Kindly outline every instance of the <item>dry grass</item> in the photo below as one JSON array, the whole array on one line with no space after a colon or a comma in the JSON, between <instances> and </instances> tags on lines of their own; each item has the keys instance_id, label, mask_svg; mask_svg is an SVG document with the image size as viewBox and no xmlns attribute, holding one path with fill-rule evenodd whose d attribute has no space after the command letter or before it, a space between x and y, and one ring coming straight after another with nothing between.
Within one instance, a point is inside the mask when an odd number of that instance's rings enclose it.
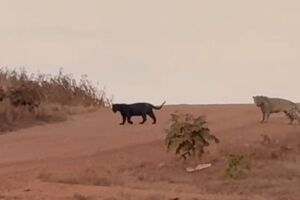
<instances>
[{"instance_id":1,"label":"dry grass","mask_svg":"<svg viewBox=\"0 0 300 200\"><path fill-rule=\"evenodd\" d=\"M167 200L167 199L164 195L160 194L153 194L149 195L147 198L146 196L146 200Z\"/></svg>"},{"instance_id":2,"label":"dry grass","mask_svg":"<svg viewBox=\"0 0 300 200\"><path fill-rule=\"evenodd\" d=\"M87 196L80 194L76 193L73 195L73 199L76 200L92 200L95 198L88 196Z\"/></svg>"},{"instance_id":3,"label":"dry grass","mask_svg":"<svg viewBox=\"0 0 300 200\"><path fill-rule=\"evenodd\" d=\"M103 186L118 186L123 185L123 182L121 178L116 176L113 176L107 172L99 170L97 171L93 169L87 168L86 169L73 174L63 173L64 174L57 173L41 172L38 177L41 180L46 182L50 182L66 184L77 185L84 185Z\"/></svg>"},{"instance_id":4,"label":"dry grass","mask_svg":"<svg viewBox=\"0 0 300 200\"><path fill-rule=\"evenodd\" d=\"M296 135L276 141L271 137L267 145L258 143L255 148L250 149L243 147L234 150L230 149L234 154L241 153L251 156L253 163L249 175L242 179L229 179L224 176L224 171L226 168L226 158L222 151L219 156L224 158L214 162L213 167L206 170L206 171L193 174L186 173L183 169L184 163L179 163L172 159L165 161L165 167L159 168L159 161L166 157L163 156L156 160L147 162L131 162L117 166L113 169L107 172L106 167L110 169L110 164L102 164L92 166L89 168L76 168L76 171L71 174L56 172L50 174L44 173L39 177L43 180L49 182L72 184L113 187L117 186L141 190L158 189L162 188L180 193L189 193L197 195L199 193L210 194L226 194L251 196L254 195L265 197L277 197L275 199L290 199L290 197L297 197L299 194L299 182L300 178L299 157L300 146ZM131 192L125 190L122 192L118 192L110 198L103 198L108 200L121 199L132 199L157 200L172 199L167 194L159 193L148 194L142 198ZM290 147L288 152L284 152L281 156L276 157L272 157L272 152L282 152L282 145ZM140 154L131 153L130 155L132 160L138 160ZM144 151L150 151L153 147L152 143ZM249 199L240 197L235 199ZM97 163L97 158L93 162ZM216 197L211 199L220 199Z\"/></svg>"},{"instance_id":5,"label":"dry grass","mask_svg":"<svg viewBox=\"0 0 300 200\"><path fill-rule=\"evenodd\" d=\"M67 115L91 111L104 106L109 103L103 90L100 90L89 81L86 76L82 76L79 81L73 78L72 75L65 74L60 70L59 74L55 76L44 74L29 74L24 70L11 70L7 68L0 68L0 88L3 89L6 96L0 103L0 117L1 123L0 128L0 132L4 132L14 130L22 127L26 127L43 122L49 123L50 122L61 121L65 119ZM38 107L33 110L21 104L19 100L20 100L25 99L39 105ZM15 96L12 97L13 91Z\"/></svg>"}]
</instances>

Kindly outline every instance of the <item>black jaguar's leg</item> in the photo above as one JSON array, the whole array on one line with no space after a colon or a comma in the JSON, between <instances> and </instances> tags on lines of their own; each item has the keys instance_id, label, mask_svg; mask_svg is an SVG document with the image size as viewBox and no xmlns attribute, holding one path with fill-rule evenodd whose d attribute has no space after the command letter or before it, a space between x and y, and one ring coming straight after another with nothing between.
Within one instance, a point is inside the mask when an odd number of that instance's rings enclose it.
<instances>
[{"instance_id":1,"label":"black jaguar's leg","mask_svg":"<svg viewBox=\"0 0 300 200\"><path fill-rule=\"evenodd\" d=\"M133 122L131 120L131 116L127 116L127 121L129 124L133 124Z\"/></svg>"},{"instance_id":2,"label":"black jaguar's leg","mask_svg":"<svg viewBox=\"0 0 300 200\"><path fill-rule=\"evenodd\" d=\"M149 112L148 114L153 120L153 124L156 124L156 118L153 112L153 111Z\"/></svg>"},{"instance_id":3,"label":"black jaguar's leg","mask_svg":"<svg viewBox=\"0 0 300 200\"><path fill-rule=\"evenodd\" d=\"M146 114L142 114L143 121L141 122L140 123L140 124L144 124L147 119Z\"/></svg>"},{"instance_id":4,"label":"black jaguar's leg","mask_svg":"<svg viewBox=\"0 0 300 200\"><path fill-rule=\"evenodd\" d=\"M124 125L126 121L126 116L124 115L122 115L122 123L121 121L120 125Z\"/></svg>"}]
</instances>

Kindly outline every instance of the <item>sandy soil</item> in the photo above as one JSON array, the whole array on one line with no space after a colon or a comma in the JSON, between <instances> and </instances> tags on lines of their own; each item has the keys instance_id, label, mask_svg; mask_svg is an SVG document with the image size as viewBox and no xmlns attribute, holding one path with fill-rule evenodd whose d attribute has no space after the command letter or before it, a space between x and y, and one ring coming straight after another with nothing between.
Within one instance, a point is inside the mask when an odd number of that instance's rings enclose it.
<instances>
[{"instance_id":1,"label":"sandy soil","mask_svg":"<svg viewBox=\"0 0 300 200\"><path fill-rule=\"evenodd\" d=\"M271 116L270 122L266 124L260 124L260 112L254 105L213 105L205 106L181 105L179 106L166 106L160 111L155 111L158 118L158 124L152 125L150 121L143 125L138 124L139 118L134 119L135 125L119 126L120 116L114 114L108 109L103 109L97 112L73 116L70 120L61 123L39 126L5 134L0 136L0 199L49 200L94 200L98 199L111 200L161 200L165 199L196 200L234 200L247 199L251 200L282 199L300 200L300 125L287 125L288 120L281 114ZM213 167L194 173L186 173L183 168L197 164L195 161L186 162L180 161L171 153L167 153L164 145L165 129L168 125L169 115L176 111L199 115L205 115L212 133L220 139L220 144L210 146L205 156L197 162L211 162ZM244 178L236 179L225 178L226 161L229 154L240 154L247 155L251 161L251 169ZM266 145L262 135L267 135L270 139Z\"/></svg>"}]
</instances>

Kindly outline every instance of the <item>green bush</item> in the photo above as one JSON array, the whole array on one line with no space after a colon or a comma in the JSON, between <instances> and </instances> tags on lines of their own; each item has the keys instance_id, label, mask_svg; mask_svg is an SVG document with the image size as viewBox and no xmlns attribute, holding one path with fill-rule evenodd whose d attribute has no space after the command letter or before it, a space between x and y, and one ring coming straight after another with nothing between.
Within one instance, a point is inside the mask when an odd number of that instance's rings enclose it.
<instances>
[{"instance_id":1,"label":"green bush","mask_svg":"<svg viewBox=\"0 0 300 200\"><path fill-rule=\"evenodd\" d=\"M168 151L175 149L175 154L179 154L180 158L187 159L188 156L196 156L200 157L204 152L204 148L209 146L211 140L217 143L220 141L215 136L210 134L210 129L206 126L207 122L205 120L203 116L194 117L193 115L189 114L171 114L171 122L170 126L166 131L167 135L165 141Z\"/></svg>"}]
</instances>

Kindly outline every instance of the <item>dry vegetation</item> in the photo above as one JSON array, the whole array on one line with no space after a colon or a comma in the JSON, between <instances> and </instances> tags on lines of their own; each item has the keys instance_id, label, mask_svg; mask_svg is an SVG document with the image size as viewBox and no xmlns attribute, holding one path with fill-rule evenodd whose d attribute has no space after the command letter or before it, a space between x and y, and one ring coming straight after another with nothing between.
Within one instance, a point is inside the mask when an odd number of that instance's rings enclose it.
<instances>
[{"instance_id":1,"label":"dry vegetation","mask_svg":"<svg viewBox=\"0 0 300 200\"><path fill-rule=\"evenodd\" d=\"M102 106L105 106L108 102L105 96L105 92L96 87L88 80L86 76L82 76L79 81L73 78L72 75L64 74L62 70L60 70L58 75L55 76L43 74L30 74L24 70L11 70L7 68L0 68L0 117L1 123L0 128L0 132L4 132L16 129L22 127L30 126L38 123L58 121L64 120L68 114L74 114L80 112L90 111Z\"/></svg>"},{"instance_id":2,"label":"dry vegetation","mask_svg":"<svg viewBox=\"0 0 300 200\"><path fill-rule=\"evenodd\" d=\"M81 194L75 193L73 197L75 200L90 200L94 199L94 198L87 196Z\"/></svg>"}]
</instances>

